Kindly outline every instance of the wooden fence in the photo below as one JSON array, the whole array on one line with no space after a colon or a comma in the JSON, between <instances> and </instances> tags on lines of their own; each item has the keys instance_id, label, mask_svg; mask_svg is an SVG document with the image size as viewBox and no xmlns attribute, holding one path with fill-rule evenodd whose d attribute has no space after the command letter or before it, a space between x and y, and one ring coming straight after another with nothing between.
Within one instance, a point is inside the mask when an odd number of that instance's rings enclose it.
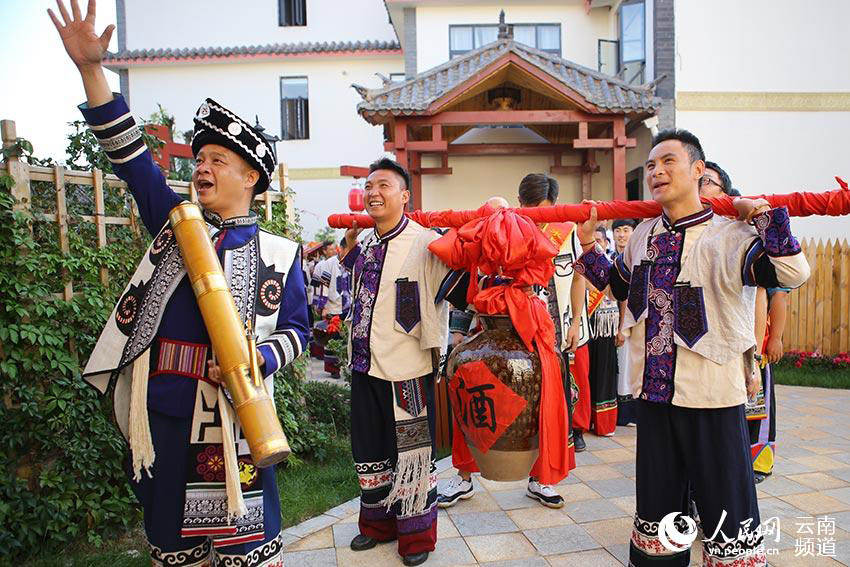
<instances>
[{"instance_id":1,"label":"wooden fence","mask_svg":"<svg viewBox=\"0 0 850 567\"><path fill-rule=\"evenodd\" d=\"M806 284L790 293L787 323L784 338L785 350L798 350L833 355L843 352L850 352L850 247L847 240L829 240L825 243L809 239L802 242L802 247L812 269L812 276Z\"/></svg>"},{"instance_id":2,"label":"wooden fence","mask_svg":"<svg viewBox=\"0 0 850 567\"><path fill-rule=\"evenodd\" d=\"M93 215L79 215L80 220L96 224L97 233L97 244L100 249L107 245L107 225L128 225L136 232L140 231L138 211L135 202L127 195L129 216L106 216L103 183L125 195L128 185L113 174L103 175L101 170L85 171L70 170L58 165L51 167L32 166L12 155L5 161L5 168L14 181L12 191L16 201L16 209L30 211L34 219L57 223L60 248L64 254L70 254L69 233L69 217L66 194L66 188L71 185L91 187L93 194ZM31 182L47 182L55 185L55 211L47 212L33 210ZM273 220L272 203L284 201L287 216L294 214L292 200L283 193L269 190L255 198L264 203L265 221ZM3 120L0 124L3 148L13 146L17 139L15 121ZM197 194L191 182L168 180L168 185L178 194L185 195L193 202L197 202ZM289 180L287 164L281 163L274 181L279 181L281 187L287 187ZM73 281L66 277L62 296L67 300L73 297ZM101 281L107 283L109 275L105 267L100 274Z\"/></svg>"}]
</instances>

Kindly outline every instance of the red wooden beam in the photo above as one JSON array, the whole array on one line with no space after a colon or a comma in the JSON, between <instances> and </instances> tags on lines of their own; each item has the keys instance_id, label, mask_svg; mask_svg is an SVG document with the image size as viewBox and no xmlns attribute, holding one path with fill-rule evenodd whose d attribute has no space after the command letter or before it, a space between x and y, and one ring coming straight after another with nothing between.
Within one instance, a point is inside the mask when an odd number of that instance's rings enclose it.
<instances>
[{"instance_id":1,"label":"red wooden beam","mask_svg":"<svg viewBox=\"0 0 850 567\"><path fill-rule=\"evenodd\" d=\"M560 152L570 152L574 150L570 145L566 144L500 143L494 143L492 144L449 144L447 150L447 155L548 155Z\"/></svg>"},{"instance_id":2,"label":"red wooden beam","mask_svg":"<svg viewBox=\"0 0 850 567\"><path fill-rule=\"evenodd\" d=\"M369 173L369 168L349 165L341 165L340 168L340 176L345 177L364 178L368 177Z\"/></svg>"},{"instance_id":3,"label":"red wooden beam","mask_svg":"<svg viewBox=\"0 0 850 567\"><path fill-rule=\"evenodd\" d=\"M421 168L419 172L423 175L450 175L453 173L453 169L449 167L434 167L430 168Z\"/></svg>"},{"instance_id":4,"label":"red wooden beam","mask_svg":"<svg viewBox=\"0 0 850 567\"><path fill-rule=\"evenodd\" d=\"M617 144L613 149L612 170L613 200L624 200L627 198L626 185L626 147L635 147L627 144ZM614 122L613 133L613 137L614 141L626 140L624 119L622 117Z\"/></svg>"},{"instance_id":5,"label":"red wooden beam","mask_svg":"<svg viewBox=\"0 0 850 567\"><path fill-rule=\"evenodd\" d=\"M174 142L172 138L170 130L167 126L161 125L150 124L145 126L146 132L160 139L163 143L162 147L156 152L154 152L154 161L165 171L171 170L171 157L191 159L195 158L189 144L183 144Z\"/></svg>"},{"instance_id":6,"label":"red wooden beam","mask_svg":"<svg viewBox=\"0 0 850 567\"><path fill-rule=\"evenodd\" d=\"M627 148L632 148L636 147L637 143L636 139L632 138L628 138L624 135L618 138L604 138L582 139L578 138L574 139L572 144L575 149L608 149L620 147Z\"/></svg>"},{"instance_id":7,"label":"red wooden beam","mask_svg":"<svg viewBox=\"0 0 850 567\"><path fill-rule=\"evenodd\" d=\"M405 147L408 150L422 152L445 152L448 148L448 142L441 140L437 140L435 141L408 141Z\"/></svg>"},{"instance_id":8,"label":"red wooden beam","mask_svg":"<svg viewBox=\"0 0 850 567\"><path fill-rule=\"evenodd\" d=\"M446 111L430 116L411 117L405 120L411 125L455 125L540 124L588 122L613 122L619 115L595 115L580 111L563 110L482 110L480 111Z\"/></svg>"}]
</instances>

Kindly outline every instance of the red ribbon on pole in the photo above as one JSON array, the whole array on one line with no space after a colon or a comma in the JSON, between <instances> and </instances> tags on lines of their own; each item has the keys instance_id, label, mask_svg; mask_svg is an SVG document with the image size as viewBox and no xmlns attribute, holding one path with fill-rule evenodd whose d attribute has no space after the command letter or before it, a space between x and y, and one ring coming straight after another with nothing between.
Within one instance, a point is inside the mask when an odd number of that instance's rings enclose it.
<instances>
[{"instance_id":1,"label":"red ribbon on pole","mask_svg":"<svg viewBox=\"0 0 850 567\"><path fill-rule=\"evenodd\" d=\"M840 189L823 192L802 192L774 195L759 195L748 198L764 198L774 207L787 206L790 216L801 217L814 215L827 216L840 216L850 214L850 191L846 182L836 176ZM496 210L487 204L475 210L415 211L406 215L424 227L458 228L475 219L492 214ZM544 207L509 209L538 223L555 222L582 222L588 219L591 205L581 204L569 204ZM661 207L656 201L613 201L596 203L598 218L604 220L635 218L652 218L661 214ZM366 214L335 214L328 217L328 225L334 228L351 228L355 221L360 228L374 227L374 221ZM725 216L737 216L732 197L724 196L702 200L719 214Z\"/></svg>"}]
</instances>

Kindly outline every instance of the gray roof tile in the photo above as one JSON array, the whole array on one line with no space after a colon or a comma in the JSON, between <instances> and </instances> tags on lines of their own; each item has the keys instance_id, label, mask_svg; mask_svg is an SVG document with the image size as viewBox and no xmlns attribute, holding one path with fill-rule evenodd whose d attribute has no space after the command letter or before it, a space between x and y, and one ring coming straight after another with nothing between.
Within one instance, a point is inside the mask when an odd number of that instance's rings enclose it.
<instances>
[{"instance_id":1,"label":"gray roof tile","mask_svg":"<svg viewBox=\"0 0 850 567\"><path fill-rule=\"evenodd\" d=\"M358 106L358 111L367 118L374 116L422 114L435 101L456 87L474 76L492 62L508 53L513 53L546 72L566 86L581 94L591 104L607 112L625 114L653 112L660 107L660 99L654 96L654 88L650 86L634 86L612 76L606 75L551 54L546 53L509 39L501 39L419 74L410 80L373 89L355 85L363 100Z\"/></svg>"},{"instance_id":2,"label":"gray roof tile","mask_svg":"<svg viewBox=\"0 0 850 567\"><path fill-rule=\"evenodd\" d=\"M309 53L348 52L367 50L392 51L401 51L400 45L395 41L369 41L280 43L261 45L222 47L213 47L122 50L114 53L108 53L105 59L107 65L122 62L143 62L150 59L171 58L197 58L224 57L232 55L279 55Z\"/></svg>"}]
</instances>

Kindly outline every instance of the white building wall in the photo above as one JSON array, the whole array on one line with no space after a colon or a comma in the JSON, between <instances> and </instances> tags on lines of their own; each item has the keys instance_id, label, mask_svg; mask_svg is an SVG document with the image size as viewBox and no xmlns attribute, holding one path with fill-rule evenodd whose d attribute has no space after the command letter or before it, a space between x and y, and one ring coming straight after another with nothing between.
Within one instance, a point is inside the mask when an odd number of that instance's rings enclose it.
<instances>
[{"instance_id":1,"label":"white building wall","mask_svg":"<svg viewBox=\"0 0 850 567\"><path fill-rule=\"evenodd\" d=\"M846 136L850 125L850 58L846 57L846 30L850 17L850 3L843 0L823 0L815 4L789 0L715 0L710 3L686 0L676 3L677 93L676 127L690 129L700 138L709 159L720 164L730 175L734 186L744 194L786 193L804 190L818 191L837 188L834 175L850 180L850 154ZM824 238L850 238L849 218L808 217L791 221L798 236ZM751 97L735 112L727 109L739 96L754 93L839 93L833 112L814 111L816 96L780 99L790 106L782 112L766 110L779 99L762 96Z\"/></svg>"},{"instance_id":2,"label":"white building wall","mask_svg":"<svg viewBox=\"0 0 850 567\"><path fill-rule=\"evenodd\" d=\"M156 48L217 47L275 43L372 40L395 41L396 37L388 18L386 10L381 0L306 0L307 26L279 27L278 0L272 0L155 0L124 0L127 26L126 33L127 49Z\"/></svg>"},{"instance_id":3,"label":"white building wall","mask_svg":"<svg viewBox=\"0 0 850 567\"><path fill-rule=\"evenodd\" d=\"M176 118L176 128L180 131L191 130L194 113L207 96L253 122L255 114L269 133L281 136L280 81L281 76L304 76L308 77L310 139L277 142L278 158L294 170L291 185L296 190L295 205L302 210L306 237L325 225L328 214L347 210L347 192L351 181L337 177L339 165L366 165L383 152L382 129L368 124L355 112L360 96L350 87L351 83L374 85L379 80L373 75L377 70L385 74L402 71L402 59L398 57L314 58L276 62L235 64L177 65L154 67L133 67L130 72L131 105L135 115L146 118L157 109L158 103ZM307 180L318 175L326 179Z\"/></svg>"},{"instance_id":4,"label":"white building wall","mask_svg":"<svg viewBox=\"0 0 850 567\"><path fill-rule=\"evenodd\" d=\"M607 8L594 9L587 15L583 3L546 5L502 4L495 3L490 5L433 5L421 5L416 8L417 38L417 71L422 72L446 62L449 58L449 26L464 24L497 24L500 11L504 9L506 22L514 24L526 23L547 24L559 23L561 27L561 57L593 69L597 69L597 39L617 39L616 15Z\"/></svg>"}]
</instances>

